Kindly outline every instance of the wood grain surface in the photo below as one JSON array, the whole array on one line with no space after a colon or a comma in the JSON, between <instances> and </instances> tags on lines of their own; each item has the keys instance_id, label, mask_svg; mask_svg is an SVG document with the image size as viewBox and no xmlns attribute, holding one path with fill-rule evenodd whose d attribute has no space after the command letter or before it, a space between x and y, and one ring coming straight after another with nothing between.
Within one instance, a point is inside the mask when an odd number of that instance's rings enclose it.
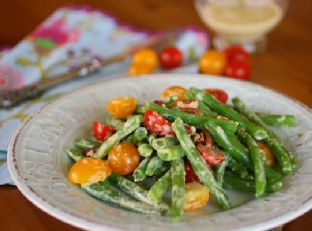
<instances>
[{"instance_id":1,"label":"wood grain surface","mask_svg":"<svg viewBox=\"0 0 312 231\"><path fill-rule=\"evenodd\" d=\"M57 8L69 4L87 4L93 7L102 9L114 15L124 22L130 23L140 28L155 30L179 26L194 25L207 30L205 26L200 20L193 6L193 1L189 0L93 0L86 1L72 0L34 0L30 1L18 0L1 0L0 5L0 46L14 45ZM312 108L312 4L311 0L291 1L287 14L278 27L268 37L268 48L265 53L254 55L252 59L253 72L251 81L270 87L296 99ZM0 230L78 230L46 214L27 201L14 186L0 186ZM283 231L311 230L312 224L312 210L310 212L285 225Z\"/></svg>"}]
</instances>

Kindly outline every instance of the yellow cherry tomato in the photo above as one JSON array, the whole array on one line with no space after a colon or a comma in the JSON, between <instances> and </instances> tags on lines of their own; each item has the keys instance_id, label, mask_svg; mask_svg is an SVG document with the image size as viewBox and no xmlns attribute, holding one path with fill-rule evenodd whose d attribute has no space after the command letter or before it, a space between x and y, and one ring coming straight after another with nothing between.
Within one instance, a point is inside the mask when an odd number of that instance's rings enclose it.
<instances>
[{"instance_id":1,"label":"yellow cherry tomato","mask_svg":"<svg viewBox=\"0 0 312 231\"><path fill-rule=\"evenodd\" d=\"M133 63L129 68L128 72L128 76L131 77L147 74L149 74L153 72L153 68L150 66L144 63Z\"/></svg>"},{"instance_id":2,"label":"yellow cherry tomato","mask_svg":"<svg viewBox=\"0 0 312 231\"><path fill-rule=\"evenodd\" d=\"M107 104L107 108L111 115L112 115L117 118L122 119L124 119L133 114L137 106L136 99L132 97L120 97L112 100Z\"/></svg>"},{"instance_id":3,"label":"yellow cherry tomato","mask_svg":"<svg viewBox=\"0 0 312 231\"><path fill-rule=\"evenodd\" d=\"M110 167L107 162L95 157L87 157L78 161L73 165L68 173L67 178L73 183L78 184L89 183L93 183L105 180L111 173L112 172Z\"/></svg>"},{"instance_id":4,"label":"yellow cherry tomato","mask_svg":"<svg viewBox=\"0 0 312 231\"><path fill-rule=\"evenodd\" d=\"M275 158L272 152L268 146L266 145L268 144L263 143L258 141L257 143L259 147L261 152L264 156L266 160L265 162L264 162L266 166L271 167L273 167L275 164Z\"/></svg>"},{"instance_id":5,"label":"yellow cherry tomato","mask_svg":"<svg viewBox=\"0 0 312 231\"><path fill-rule=\"evenodd\" d=\"M217 50L211 50L207 52L200 58L199 63L199 69L201 73L210 74L220 75L224 73L226 64L226 58L224 53L216 51Z\"/></svg>"},{"instance_id":6,"label":"yellow cherry tomato","mask_svg":"<svg viewBox=\"0 0 312 231\"><path fill-rule=\"evenodd\" d=\"M178 100L183 100L184 98L184 94L185 94L187 90L184 88L180 86L170 86L170 87L163 91L161 97L159 97L163 100L164 100L170 97L175 96L176 96Z\"/></svg>"},{"instance_id":7,"label":"yellow cherry tomato","mask_svg":"<svg viewBox=\"0 0 312 231\"><path fill-rule=\"evenodd\" d=\"M108 157L108 162L113 172L123 175L129 174L130 173L134 171L138 165L140 160L140 157L137 148L132 144L126 143L122 143L115 146L111 149L110 149Z\"/></svg>"},{"instance_id":8,"label":"yellow cherry tomato","mask_svg":"<svg viewBox=\"0 0 312 231\"><path fill-rule=\"evenodd\" d=\"M153 50L149 48L143 48L145 49L141 49L135 52L132 59L132 63L135 64L145 64L149 66L153 69L158 66L158 57L157 53Z\"/></svg>"},{"instance_id":9,"label":"yellow cherry tomato","mask_svg":"<svg viewBox=\"0 0 312 231\"><path fill-rule=\"evenodd\" d=\"M209 192L208 188L199 183L195 182L190 183L186 184L185 189L184 207L184 211L194 211L204 207L207 203L209 199Z\"/></svg>"}]
</instances>

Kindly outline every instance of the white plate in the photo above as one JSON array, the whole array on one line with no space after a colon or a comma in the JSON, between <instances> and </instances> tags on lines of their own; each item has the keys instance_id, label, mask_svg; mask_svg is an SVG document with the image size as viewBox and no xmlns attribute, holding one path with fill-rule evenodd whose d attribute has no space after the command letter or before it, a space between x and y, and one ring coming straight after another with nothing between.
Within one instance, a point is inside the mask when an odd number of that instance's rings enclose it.
<instances>
[{"instance_id":1,"label":"white plate","mask_svg":"<svg viewBox=\"0 0 312 231\"><path fill-rule=\"evenodd\" d=\"M31 201L37 206L54 217L75 226L90 230L193 230L265 230L287 222L308 211L312 206L312 114L309 108L291 99L256 84L217 77L204 77L199 75L185 74L175 74L157 75L151 77L133 78L127 78L106 82L75 91L61 98L45 107L24 123L10 144L8 162L11 175L19 190ZM106 102L115 97L124 96L134 96L142 102L156 99L164 89L171 85L194 86L201 88L212 87L225 89L231 97L239 95L253 110L265 112L295 114L298 120L298 126L294 128L284 128L278 129L278 134L294 153L299 161L300 166L295 175L286 181L282 191L268 196L264 198L251 200L246 194L233 194L232 201L236 207L227 211L219 211L212 203L201 211L185 214L183 221L178 224L172 224L169 218L153 215L143 215L108 206L85 194L66 180L66 174L70 165L70 161L64 153L65 148L70 147L76 138L90 135L92 120L104 117Z\"/></svg>"}]
</instances>

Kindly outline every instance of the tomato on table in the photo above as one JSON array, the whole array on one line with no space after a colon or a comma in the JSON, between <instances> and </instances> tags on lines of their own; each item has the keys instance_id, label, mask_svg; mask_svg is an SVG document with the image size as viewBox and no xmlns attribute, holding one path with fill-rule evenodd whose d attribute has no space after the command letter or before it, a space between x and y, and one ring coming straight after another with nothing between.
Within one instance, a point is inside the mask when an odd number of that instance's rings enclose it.
<instances>
[{"instance_id":1,"label":"tomato on table","mask_svg":"<svg viewBox=\"0 0 312 231\"><path fill-rule=\"evenodd\" d=\"M68 173L67 177L72 183L79 184L90 183L94 183L105 180L111 173L112 172L110 167L107 162L98 158L94 157L87 157L78 161L73 165Z\"/></svg>"},{"instance_id":2,"label":"tomato on table","mask_svg":"<svg viewBox=\"0 0 312 231\"><path fill-rule=\"evenodd\" d=\"M145 49L141 49L135 52L132 58L132 64L144 64L148 66L152 69L154 69L158 64L158 58L157 53L153 50L149 48L143 48Z\"/></svg>"},{"instance_id":3,"label":"tomato on table","mask_svg":"<svg viewBox=\"0 0 312 231\"><path fill-rule=\"evenodd\" d=\"M251 68L248 62L240 61L233 61L227 65L225 72L225 75L230 77L242 80L248 80L250 76L251 70Z\"/></svg>"},{"instance_id":4,"label":"tomato on table","mask_svg":"<svg viewBox=\"0 0 312 231\"><path fill-rule=\"evenodd\" d=\"M212 95L221 102L225 104L226 103L228 99L228 95L225 91L221 89L211 88L206 88L208 89L203 89L207 92Z\"/></svg>"},{"instance_id":5,"label":"tomato on table","mask_svg":"<svg viewBox=\"0 0 312 231\"><path fill-rule=\"evenodd\" d=\"M175 68L181 66L181 65L183 61L183 55L181 51L175 47L167 47L160 52L159 57L160 64L162 68L167 69Z\"/></svg>"},{"instance_id":6,"label":"tomato on table","mask_svg":"<svg viewBox=\"0 0 312 231\"><path fill-rule=\"evenodd\" d=\"M184 95L187 91L186 89L180 86L171 86L169 87L163 91L160 97L163 100L165 100L169 98L169 97L173 97L173 96L177 97L177 100L182 100L184 99Z\"/></svg>"},{"instance_id":7,"label":"tomato on table","mask_svg":"<svg viewBox=\"0 0 312 231\"><path fill-rule=\"evenodd\" d=\"M195 211L202 208L206 205L209 200L209 192L208 188L201 184L196 182L192 182L194 183L188 183L185 185L185 189L184 206L184 211Z\"/></svg>"},{"instance_id":8,"label":"tomato on table","mask_svg":"<svg viewBox=\"0 0 312 231\"><path fill-rule=\"evenodd\" d=\"M238 61L249 62L250 58L250 56L248 52L246 50L239 46L231 46L227 48L226 48L225 52L228 64L234 61Z\"/></svg>"},{"instance_id":9,"label":"tomato on table","mask_svg":"<svg viewBox=\"0 0 312 231\"><path fill-rule=\"evenodd\" d=\"M156 112L150 109L149 109L145 112L144 117L144 122L147 129L152 133L157 136L171 136L175 134L170 123L163 117Z\"/></svg>"},{"instance_id":10,"label":"tomato on table","mask_svg":"<svg viewBox=\"0 0 312 231\"><path fill-rule=\"evenodd\" d=\"M144 63L135 63L131 65L128 70L128 76L131 77L147 74L149 74L153 72L153 68L150 66Z\"/></svg>"},{"instance_id":11,"label":"tomato on table","mask_svg":"<svg viewBox=\"0 0 312 231\"><path fill-rule=\"evenodd\" d=\"M218 164L224 161L225 157L225 154L218 148L214 146L209 147L205 145L199 144L197 144L196 147L197 150L201 156L205 161L208 166L213 166Z\"/></svg>"},{"instance_id":12,"label":"tomato on table","mask_svg":"<svg viewBox=\"0 0 312 231\"><path fill-rule=\"evenodd\" d=\"M137 105L136 99L132 97L120 97L112 100L107 104L107 108L110 113L110 114L119 119L124 119L133 114L136 109Z\"/></svg>"},{"instance_id":13,"label":"tomato on table","mask_svg":"<svg viewBox=\"0 0 312 231\"><path fill-rule=\"evenodd\" d=\"M226 63L226 58L224 53L215 50L211 50L207 52L200 58L199 63L199 69L201 73L208 74L212 74L219 75L223 74L225 69Z\"/></svg>"},{"instance_id":14,"label":"tomato on table","mask_svg":"<svg viewBox=\"0 0 312 231\"><path fill-rule=\"evenodd\" d=\"M139 164L140 158L137 148L132 144L128 143L121 143L117 145L110 149L108 156L108 161L110 168L111 166L112 171L121 175L125 175L133 172Z\"/></svg>"},{"instance_id":15,"label":"tomato on table","mask_svg":"<svg viewBox=\"0 0 312 231\"><path fill-rule=\"evenodd\" d=\"M93 123L93 136L97 139L95 140L104 141L109 137L116 132L113 128L108 125L100 123L101 122L95 121Z\"/></svg>"}]
</instances>

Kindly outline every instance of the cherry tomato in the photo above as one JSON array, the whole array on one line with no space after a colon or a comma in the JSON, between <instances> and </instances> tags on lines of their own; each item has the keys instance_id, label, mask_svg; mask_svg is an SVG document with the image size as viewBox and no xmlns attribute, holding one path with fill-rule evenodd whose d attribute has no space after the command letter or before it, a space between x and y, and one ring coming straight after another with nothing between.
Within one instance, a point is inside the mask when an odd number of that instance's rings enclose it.
<instances>
[{"instance_id":1,"label":"cherry tomato","mask_svg":"<svg viewBox=\"0 0 312 231\"><path fill-rule=\"evenodd\" d=\"M159 57L160 63L162 67L162 68L167 69L179 67L182 64L183 60L183 55L181 51L175 47L167 47L160 52Z\"/></svg>"},{"instance_id":2,"label":"cherry tomato","mask_svg":"<svg viewBox=\"0 0 312 231\"><path fill-rule=\"evenodd\" d=\"M105 124L103 124L97 121L94 121L93 124L93 135L97 140L102 141L106 140L109 137L116 132L113 128Z\"/></svg>"},{"instance_id":3,"label":"cherry tomato","mask_svg":"<svg viewBox=\"0 0 312 231\"><path fill-rule=\"evenodd\" d=\"M153 72L153 68L150 66L144 63L135 63L131 65L128 71L128 76L131 77L147 74L149 74Z\"/></svg>"},{"instance_id":4,"label":"cherry tomato","mask_svg":"<svg viewBox=\"0 0 312 231\"><path fill-rule=\"evenodd\" d=\"M184 208L184 211L194 211L202 208L206 205L209 200L209 192L208 188L203 185L199 183L194 182L192 183L187 183L185 186Z\"/></svg>"},{"instance_id":5,"label":"cherry tomato","mask_svg":"<svg viewBox=\"0 0 312 231\"><path fill-rule=\"evenodd\" d=\"M218 164L224 161L225 157L224 153L218 148L214 146L209 147L201 144L197 144L199 145L196 145L196 149L197 149L199 153L205 161L208 166L213 166Z\"/></svg>"},{"instance_id":6,"label":"cherry tomato","mask_svg":"<svg viewBox=\"0 0 312 231\"><path fill-rule=\"evenodd\" d=\"M187 161L189 160L185 161L185 182L188 183L195 182L199 182L199 180L192 167L189 161Z\"/></svg>"},{"instance_id":7,"label":"cherry tomato","mask_svg":"<svg viewBox=\"0 0 312 231\"><path fill-rule=\"evenodd\" d=\"M125 143L120 143L112 148L109 152L108 159L109 166L111 167L112 171L119 174L124 175L128 174L134 171L138 165L140 160L140 157L137 149L133 144Z\"/></svg>"},{"instance_id":8,"label":"cherry tomato","mask_svg":"<svg viewBox=\"0 0 312 231\"><path fill-rule=\"evenodd\" d=\"M240 61L233 61L227 65L225 72L225 75L230 77L242 80L248 80L250 76L251 70L251 68L248 62Z\"/></svg>"},{"instance_id":9,"label":"cherry tomato","mask_svg":"<svg viewBox=\"0 0 312 231\"><path fill-rule=\"evenodd\" d=\"M275 164L275 158L269 147L264 143L258 141L257 143L260 149L266 160L265 162L264 162L266 166L271 167L273 167Z\"/></svg>"},{"instance_id":10,"label":"cherry tomato","mask_svg":"<svg viewBox=\"0 0 312 231\"><path fill-rule=\"evenodd\" d=\"M147 129L154 134L158 136L164 136L173 135L175 134L172 128L170 123L163 117L156 112L150 109L146 111L144 115L144 122Z\"/></svg>"},{"instance_id":11,"label":"cherry tomato","mask_svg":"<svg viewBox=\"0 0 312 231\"><path fill-rule=\"evenodd\" d=\"M169 98L169 97L176 96L178 100L183 100L184 98L184 94L185 94L187 90L184 88L180 86L170 86L170 87L163 91L161 96L159 97L164 100L165 100Z\"/></svg>"},{"instance_id":12,"label":"cherry tomato","mask_svg":"<svg viewBox=\"0 0 312 231\"><path fill-rule=\"evenodd\" d=\"M207 52L200 58L199 63L199 69L201 73L208 74L212 74L219 75L223 74L225 69L226 63L226 59L224 53L213 50L211 50Z\"/></svg>"},{"instance_id":13,"label":"cherry tomato","mask_svg":"<svg viewBox=\"0 0 312 231\"><path fill-rule=\"evenodd\" d=\"M227 62L230 63L234 61L238 61L249 62L250 58L250 56L248 52L246 50L239 46L231 46L226 49L225 52L227 58Z\"/></svg>"},{"instance_id":14,"label":"cherry tomato","mask_svg":"<svg viewBox=\"0 0 312 231\"><path fill-rule=\"evenodd\" d=\"M207 92L212 95L221 102L225 104L226 103L228 99L228 95L224 90L220 89L210 88L206 88L208 89L203 89Z\"/></svg>"},{"instance_id":15,"label":"cherry tomato","mask_svg":"<svg viewBox=\"0 0 312 231\"><path fill-rule=\"evenodd\" d=\"M68 177L69 181L76 184L90 183L94 183L96 182L105 180L111 173L112 172L110 167L107 162L95 157L87 157L78 161L73 165L68 173L67 177Z\"/></svg>"},{"instance_id":16,"label":"cherry tomato","mask_svg":"<svg viewBox=\"0 0 312 231\"><path fill-rule=\"evenodd\" d=\"M111 114L115 117L121 119L127 118L129 116L133 114L137 106L136 99L132 97L120 97L112 100L107 104L107 108L110 113Z\"/></svg>"},{"instance_id":17,"label":"cherry tomato","mask_svg":"<svg viewBox=\"0 0 312 231\"><path fill-rule=\"evenodd\" d=\"M149 48L143 48L145 49L141 49L135 52L132 59L132 63L135 64L145 64L147 65L153 69L158 65L158 58L157 53L153 50Z\"/></svg>"}]
</instances>

